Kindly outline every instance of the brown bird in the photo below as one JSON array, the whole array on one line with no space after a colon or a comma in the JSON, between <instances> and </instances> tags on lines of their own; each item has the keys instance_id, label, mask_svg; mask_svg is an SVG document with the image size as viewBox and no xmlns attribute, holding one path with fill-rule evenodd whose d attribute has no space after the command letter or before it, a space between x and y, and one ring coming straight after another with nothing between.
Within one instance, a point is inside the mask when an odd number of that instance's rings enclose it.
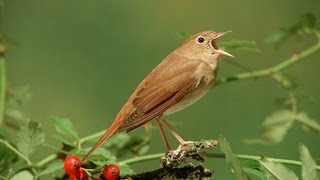
<instances>
[{"instance_id":1,"label":"brown bird","mask_svg":"<svg viewBox=\"0 0 320 180\"><path fill-rule=\"evenodd\" d=\"M181 110L192 104L204 96L213 85L217 77L218 63L218 56L223 55L233 57L232 55L218 48L216 42L218 38L230 32L225 32L205 31L193 35L189 38L179 47L168 55L138 86L129 98L107 130L89 152L84 156L84 160L114 134L121 132L128 132L154 119L156 120L158 126L167 149L171 149L163 130L164 125L182 145L189 142L182 139L163 118L163 116L171 114Z\"/></svg>"}]
</instances>

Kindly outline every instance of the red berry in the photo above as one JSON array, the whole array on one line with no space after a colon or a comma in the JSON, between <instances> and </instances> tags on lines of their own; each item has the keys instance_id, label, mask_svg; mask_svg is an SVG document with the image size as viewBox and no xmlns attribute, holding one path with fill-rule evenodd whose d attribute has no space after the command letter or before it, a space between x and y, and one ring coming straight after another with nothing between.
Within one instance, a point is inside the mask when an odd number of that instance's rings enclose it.
<instances>
[{"instance_id":1,"label":"red berry","mask_svg":"<svg viewBox=\"0 0 320 180\"><path fill-rule=\"evenodd\" d=\"M84 168L81 168L75 173L77 180L88 180L88 175Z\"/></svg>"},{"instance_id":2,"label":"red berry","mask_svg":"<svg viewBox=\"0 0 320 180\"><path fill-rule=\"evenodd\" d=\"M88 175L84 168L79 168L74 174L70 174L70 176L69 180L88 180Z\"/></svg>"},{"instance_id":3,"label":"red berry","mask_svg":"<svg viewBox=\"0 0 320 180\"><path fill-rule=\"evenodd\" d=\"M65 159L64 164L64 168L67 173L71 175L76 173L80 169L81 165L81 159L79 157L72 155L70 156L69 156Z\"/></svg>"},{"instance_id":4,"label":"red berry","mask_svg":"<svg viewBox=\"0 0 320 180\"><path fill-rule=\"evenodd\" d=\"M117 180L119 179L120 171L119 167L117 165L111 164L112 165L105 166L102 172L103 176L108 180Z\"/></svg>"},{"instance_id":5,"label":"red berry","mask_svg":"<svg viewBox=\"0 0 320 180\"><path fill-rule=\"evenodd\" d=\"M71 174L69 178L69 180L78 180L75 174Z\"/></svg>"}]
</instances>

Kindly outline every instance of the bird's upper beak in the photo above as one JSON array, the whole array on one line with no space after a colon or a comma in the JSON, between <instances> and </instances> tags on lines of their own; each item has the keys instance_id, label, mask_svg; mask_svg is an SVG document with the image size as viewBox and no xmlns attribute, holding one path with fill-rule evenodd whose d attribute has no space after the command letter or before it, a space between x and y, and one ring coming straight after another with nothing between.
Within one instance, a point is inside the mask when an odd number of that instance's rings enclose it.
<instances>
[{"instance_id":1,"label":"bird's upper beak","mask_svg":"<svg viewBox=\"0 0 320 180\"><path fill-rule=\"evenodd\" d=\"M233 32L231 31L227 31L225 32L221 32L211 40L211 44L214 50L214 54L223 55L228 56L234 58L234 56L227 52L221 49L220 50L216 44L215 40L226 34Z\"/></svg>"}]
</instances>

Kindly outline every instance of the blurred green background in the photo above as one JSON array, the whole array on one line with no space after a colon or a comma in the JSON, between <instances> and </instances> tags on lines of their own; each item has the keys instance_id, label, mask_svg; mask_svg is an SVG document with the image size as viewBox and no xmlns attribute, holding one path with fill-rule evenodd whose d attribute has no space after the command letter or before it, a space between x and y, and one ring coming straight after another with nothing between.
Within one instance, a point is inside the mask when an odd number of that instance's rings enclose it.
<instances>
[{"instance_id":1,"label":"blurred green background","mask_svg":"<svg viewBox=\"0 0 320 180\"><path fill-rule=\"evenodd\" d=\"M179 31L191 34L199 31L211 29L218 31L233 30L232 34L224 37L225 40L240 39L256 41L262 52L232 52L238 62L253 69L265 68L278 63L287 58L295 51L302 50L315 42L314 38L301 39L293 38L277 49L263 41L266 36L281 27L295 23L303 13L311 12L320 19L320 0L278 0L260 1L253 0L233 1L215 1L211 0L201 1L140 1L132 1L42 0L5 0L3 8L3 29L14 42L7 53L7 66L9 86L16 87L26 84L30 85L33 95L32 101L23 108L28 118L41 122L46 130L48 141L57 142L48 134L54 132L50 117L57 115L70 118L82 137L104 129L112 120L135 87L165 56L182 43L183 39L179 35ZM298 159L298 145L302 142L308 146L314 158L320 157L319 137L313 133L305 133L297 124L292 128L283 142L274 146L251 145L244 144L242 140L256 135L259 131L264 118L276 110L275 99L286 95L285 91L271 79L265 78L257 80L240 81L219 86L210 91L208 95L193 106L167 118L184 124L175 128L184 138L192 140L206 138L216 138L222 133L228 140L235 153L256 154L285 158ZM286 70L296 81L299 86L297 92L303 95L313 96L313 101L299 105L299 109L308 112L314 119L320 119L320 84L317 80L320 76L320 55L316 54L310 60L304 61ZM214 179L230 179L232 175L225 161L220 159L208 159L206 165L215 170ZM219 78L244 71L226 60L221 62ZM165 150L158 132L154 131L149 153L161 152ZM159 168L158 160L135 165L137 171ZM49 153L45 151L33 158L37 160ZM144 133L142 128L131 133ZM170 138L172 144L177 142Z\"/></svg>"}]
</instances>

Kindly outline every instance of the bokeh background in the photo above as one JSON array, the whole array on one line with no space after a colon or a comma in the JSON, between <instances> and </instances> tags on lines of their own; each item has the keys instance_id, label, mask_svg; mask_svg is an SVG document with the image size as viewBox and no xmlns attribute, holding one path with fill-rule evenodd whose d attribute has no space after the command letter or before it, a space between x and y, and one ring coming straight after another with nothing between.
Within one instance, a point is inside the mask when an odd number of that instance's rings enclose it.
<instances>
[{"instance_id":1,"label":"bokeh background","mask_svg":"<svg viewBox=\"0 0 320 180\"><path fill-rule=\"evenodd\" d=\"M190 34L200 31L211 29L218 31L233 30L232 34L225 36L224 40L239 39L255 41L262 52L233 52L238 62L252 69L258 69L268 67L278 63L290 56L293 52L301 50L315 42L314 38L299 39L295 38L289 40L279 48L266 44L264 38L281 27L295 23L302 14L310 12L320 19L320 0L277 0L261 1L251 0L233 1L229 0L225 1L204 0L200 1L144 1L140 0L134 1L38 0L4 0L3 11L3 29L14 42L6 55L9 86L18 87L27 84L31 87L33 98L23 109L28 118L41 122L47 134L47 140L53 144L57 143L49 134L54 131L50 118L57 115L70 118L81 136L88 135L101 130L109 124L138 83L169 53L183 42L179 32ZM221 133L228 139L234 152L248 154L263 154L269 156L293 159L298 159L298 145L302 142L307 145L315 158L320 156L319 137L313 133L305 133L298 124L292 128L283 142L274 146L248 145L243 143L243 139L252 137L259 132L263 119L279 108L275 104L275 99L286 95L285 91L271 79L264 79L234 82L216 87L209 92L207 96L193 106L167 118L171 121L182 122L181 126L176 127L179 133L187 139L217 138ZM299 109L307 112L313 118L320 119L320 85L318 81L320 63L318 54L303 62L297 64L286 70L296 81L299 86L297 92L303 95L311 96L313 100L300 105ZM230 170L225 161L220 159L208 159L206 165L213 169L215 179L233 179ZM221 62L219 78L245 71L226 60ZM148 153L165 152L159 133L155 131L152 138L151 147ZM159 165L158 160L135 165L136 171L156 169ZM49 152L38 152L34 160L40 159ZM143 128L132 133L144 133ZM177 142L170 138L173 145Z\"/></svg>"}]
</instances>

